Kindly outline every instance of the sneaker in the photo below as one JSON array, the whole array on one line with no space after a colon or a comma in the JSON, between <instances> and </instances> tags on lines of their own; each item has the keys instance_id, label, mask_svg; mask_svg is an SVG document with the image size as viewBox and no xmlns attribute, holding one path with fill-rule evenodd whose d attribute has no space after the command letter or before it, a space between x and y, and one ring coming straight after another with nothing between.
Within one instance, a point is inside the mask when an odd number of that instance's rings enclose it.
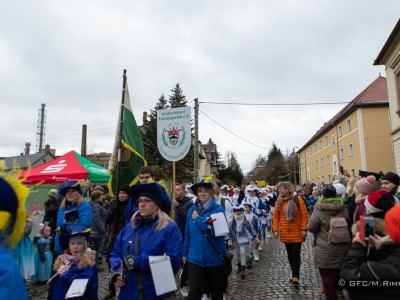
<instances>
[{"instance_id":1,"label":"sneaker","mask_svg":"<svg viewBox=\"0 0 400 300\"><path fill-rule=\"evenodd\" d=\"M267 238L272 238L271 233L269 232L267 232Z\"/></svg>"},{"instance_id":2,"label":"sneaker","mask_svg":"<svg viewBox=\"0 0 400 300\"><path fill-rule=\"evenodd\" d=\"M186 286L183 286L179 291L182 297L187 298L188 296L188 291Z\"/></svg>"},{"instance_id":3,"label":"sneaker","mask_svg":"<svg viewBox=\"0 0 400 300\"><path fill-rule=\"evenodd\" d=\"M259 261L259 257L258 254L254 254L254 259L255 261Z\"/></svg>"},{"instance_id":4,"label":"sneaker","mask_svg":"<svg viewBox=\"0 0 400 300\"><path fill-rule=\"evenodd\" d=\"M259 251L262 251L263 249L263 247L261 243L259 243L258 248Z\"/></svg>"},{"instance_id":5,"label":"sneaker","mask_svg":"<svg viewBox=\"0 0 400 300\"><path fill-rule=\"evenodd\" d=\"M299 285L299 278L297 277L292 277L292 284L297 285Z\"/></svg>"},{"instance_id":6,"label":"sneaker","mask_svg":"<svg viewBox=\"0 0 400 300\"><path fill-rule=\"evenodd\" d=\"M342 298L344 298L344 295L343 290L336 290L336 293L337 297Z\"/></svg>"}]
</instances>

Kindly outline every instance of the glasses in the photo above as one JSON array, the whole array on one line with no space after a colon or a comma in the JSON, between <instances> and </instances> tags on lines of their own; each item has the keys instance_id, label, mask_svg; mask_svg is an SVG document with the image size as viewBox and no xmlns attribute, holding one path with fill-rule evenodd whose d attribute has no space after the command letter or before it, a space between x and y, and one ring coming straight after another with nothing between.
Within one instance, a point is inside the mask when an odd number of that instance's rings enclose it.
<instances>
[{"instance_id":1,"label":"glasses","mask_svg":"<svg viewBox=\"0 0 400 300\"><path fill-rule=\"evenodd\" d=\"M151 200L147 198L139 198L137 202L139 203L137 204L141 204L142 203L147 204L152 201L153 200Z\"/></svg>"}]
</instances>

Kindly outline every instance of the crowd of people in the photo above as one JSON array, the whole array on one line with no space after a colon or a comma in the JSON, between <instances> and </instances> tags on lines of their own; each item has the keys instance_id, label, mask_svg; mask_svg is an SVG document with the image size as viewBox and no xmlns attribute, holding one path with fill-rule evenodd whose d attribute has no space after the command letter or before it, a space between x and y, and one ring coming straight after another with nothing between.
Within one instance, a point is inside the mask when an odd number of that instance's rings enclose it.
<instances>
[{"instance_id":1,"label":"crowd of people","mask_svg":"<svg viewBox=\"0 0 400 300\"><path fill-rule=\"evenodd\" d=\"M327 299L336 299L343 296L344 287L351 299L373 299L378 295L384 299L399 299L400 288L386 286L400 280L400 208L397 190L400 184L399 175L389 172L379 178L372 174L361 178L347 176L344 172L333 184L305 184L297 186L288 181L279 182L276 186L259 186L253 182L241 187L231 187L210 177L192 185L176 184L171 198L165 187L155 180L152 169L146 166L139 169L139 184L119 186L115 200L105 192L104 187L98 186L91 189L89 201L84 200L85 187L76 181L66 181L56 190L50 190L48 199L44 202L45 214L38 235L31 239L32 221L24 208L24 199L27 195L26 187L6 174L1 174L0 181L2 188L0 207L2 219L0 223L1 237L0 257L15 259L7 262L10 276L17 279L12 284L21 286L27 278L39 284L49 284L47 299L65 299L67 294L77 293L75 299L98 299L98 272L106 271L104 259L108 266L109 289L106 299L153 299L176 299L176 294L188 299L225 299L231 269L242 280L246 280L247 270L260 261L259 251L268 251L267 240L275 238L284 244L290 269L289 285L298 286L302 284L300 271L302 244L308 236L313 239L315 263L323 283L317 291ZM161 292L153 272L157 257L169 259L170 267L164 272L178 275L178 291L171 289ZM18 199L15 193L2 191L15 189L15 185L26 193ZM359 283L374 281L374 289L369 289ZM18 299L27 299L26 290L22 288ZM0 281L0 291L5 290L5 283ZM78 283L84 285L84 289L77 288Z\"/></svg>"}]
</instances>

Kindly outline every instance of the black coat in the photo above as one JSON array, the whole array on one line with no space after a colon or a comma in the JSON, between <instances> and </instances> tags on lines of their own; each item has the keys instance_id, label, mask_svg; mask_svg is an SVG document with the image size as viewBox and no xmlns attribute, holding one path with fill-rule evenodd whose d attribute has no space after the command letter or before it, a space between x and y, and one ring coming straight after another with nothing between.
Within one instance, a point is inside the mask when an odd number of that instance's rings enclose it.
<instances>
[{"instance_id":1,"label":"black coat","mask_svg":"<svg viewBox=\"0 0 400 300\"><path fill-rule=\"evenodd\" d=\"M175 221L177 224L181 232L182 236L182 240L184 243L185 231L187 214L193 204L192 200L188 197L184 196L185 197L181 200L177 200L179 204L179 205L175 207Z\"/></svg>"},{"instance_id":2,"label":"black coat","mask_svg":"<svg viewBox=\"0 0 400 300\"><path fill-rule=\"evenodd\" d=\"M380 281L391 280L400 281L400 244L392 244L383 246L378 250L371 249L367 260L367 248L358 242L354 242L346 257L340 273L340 278L346 280L363 280L367 281L371 280L375 281L379 279ZM347 286L352 299L377 299L381 300L392 299L400 299L400 287L384 288L375 287L369 288L365 287L357 288L352 288L351 286Z\"/></svg>"},{"instance_id":3,"label":"black coat","mask_svg":"<svg viewBox=\"0 0 400 300\"><path fill-rule=\"evenodd\" d=\"M51 229L52 236L54 236L57 225L57 218L58 210L60 205L60 201L57 200L54 196L50 195L46 201L44 203L45 214L43 219L43 223L48 222L48 225Z\"/></svg>"}]
</instances>

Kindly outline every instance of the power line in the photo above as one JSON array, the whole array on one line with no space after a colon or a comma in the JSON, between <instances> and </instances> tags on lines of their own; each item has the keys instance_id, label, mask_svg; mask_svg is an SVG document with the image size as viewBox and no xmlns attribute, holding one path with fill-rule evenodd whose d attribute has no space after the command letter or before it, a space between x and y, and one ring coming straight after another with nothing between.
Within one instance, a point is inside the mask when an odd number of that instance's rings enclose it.
<instances>
[{"instance_id":1,"label":"power line","mask_svg":"<svg viewBox=\"0 0 400 300\"><path fill-rule=\"evenodd\" d=\"M218 125L224 129L237 137L242 140L257 147L268 150L267 148L256 144L238 135L225 127L216 121L206 114L200 110L198 111L208 118Z\"/></svg>"},{"instance_id":2,"label":"power line","mask_svg":"<svg viewBox=\"0 0 400 300\"><path fill-rule=\"evenodd\" d=\"M202 101L198 103L225 105L233 105L254 106L299 106L320 105L332 105L347 104L350 102L324 102L304 103L249 103L229 102L224 102Z\"/></svg>"}]
</instances>

